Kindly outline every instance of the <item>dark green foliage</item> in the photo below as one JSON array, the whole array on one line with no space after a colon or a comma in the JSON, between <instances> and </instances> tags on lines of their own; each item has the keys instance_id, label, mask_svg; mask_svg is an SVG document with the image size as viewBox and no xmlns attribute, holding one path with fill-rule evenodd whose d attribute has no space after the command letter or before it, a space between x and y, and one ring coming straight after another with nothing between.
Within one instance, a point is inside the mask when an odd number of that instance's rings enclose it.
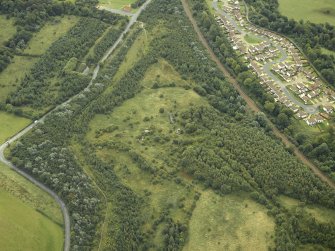
<instances>
[{"instance_id":1,"label":"dark green foliage","mask_svg":"<svg viewBox=\"0 0 335 251\"><path fill-rule=\"evenodd\" d=\"M88 51L95 41L104 31L107 27L107 24L96 19L88 18L83 18L64 36L54 43L52 45L34 66L31 70L30 74L25 77L17 91L9 96L9 102L15 106L32 105L36 107L46 106L55 104L55 100L47 96L47 92L50 87L50 83L52 79L59 76L67 62L72 58L82 58ZM72 89L77 90L77 87Z\"/></svg>"},{"instance_id":2,"label":"dark green foliage","mask_svg":"<svg viewBox=\"0 0 335 251\"><path fill-rule=\"evenodd\" d=\"M131 7L134 8L138 8L143 5L146 1L147 0L136 0L135 2L131 4Z\"/></svg>"},{"instance_id":3,"label":"dark green foliage","mask_svg":"<svg viewBox=\"0 0 335 251\"><path fill-rule=\"evenodd\" d=\"M121 33L124 29L126 24L125 22L121 27L111 29L97 44L94 48L94 53L93 57L89 57L87 60L87 63L90 64L95 64L99 62L99 61L107 50L108 49L114 44L121 34Z\"/></svg>"},{"instance_id":4,"label":"dark green foliage","mask_svg":"<svg viewBox=\"0 0 335 251\"><path fill-rule=\"evenodd\" d=\"M0 72L4 70L6 68L8 64L10 64L12 57L13 59L13 54L9 49L2 47L0 47Z\"/></svg>"}]
</instances>

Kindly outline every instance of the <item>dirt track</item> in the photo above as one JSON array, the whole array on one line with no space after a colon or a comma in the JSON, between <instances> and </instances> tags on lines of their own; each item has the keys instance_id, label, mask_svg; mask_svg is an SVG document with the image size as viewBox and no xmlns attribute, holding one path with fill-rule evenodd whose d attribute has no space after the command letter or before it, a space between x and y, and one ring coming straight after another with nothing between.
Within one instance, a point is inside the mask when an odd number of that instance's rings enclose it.
<instances>
[{"instance_id":1,"label":"dirt track","mask_svg":"<svg viewBox=\"0 0 335 251\"><path fill-rule=\"evenodd\" d=\"M260 108L256 105L254 101L243 91L236 80L225 67L216 56L213 51L208 44L207 41L201 32L196 22L193 17L192 13L187 0L181 0L186 14L191 22L201 42L207 50L212 60L217 64L218 68L222 71L226 78L234 87L242 97L245 101L251 110L255 112L261 112ZM314 165L310 160L306 158L300 150L281 132L277 128L268 118L267 120L273 132L287 147L291 147L294 151L294 153L298 158L303 163L309 167L320 179L326 183L335 190L335 182L333 181Z\"/></svg>"}]
</instances>

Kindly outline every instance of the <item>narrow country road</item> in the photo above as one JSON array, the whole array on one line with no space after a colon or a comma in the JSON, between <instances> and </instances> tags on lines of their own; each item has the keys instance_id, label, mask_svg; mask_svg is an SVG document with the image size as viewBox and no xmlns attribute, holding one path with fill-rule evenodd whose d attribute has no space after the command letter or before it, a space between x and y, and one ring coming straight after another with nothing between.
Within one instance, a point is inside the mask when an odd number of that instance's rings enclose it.
<instances>
[{"instance_id":1,"label":"narrow country road","mask_svg":"<svg viewBox=\"0 0 335 251\"><path fill-rule=\"evenodd\" d=\"M69 212L65 204L62 200L56 193L29 174L13 165L11 162L6 159L4 154L5 150L8 146L16 141L33 129L37 125L40 123L43 123L47 116L59 108L64 106L69 103L75 98L83 92L83 90L63 103L57 106L42 117L6 141L4 144L0 145L0 161L12 169L38 187L49 194L59 205L61 209L63 217L64 223L64 251L69 251L71 244L71 234L70 219ZM130 21L118 39L114 44L105 54L99 63L103 63L114 51L117 47L123 40L124 36L137 21L138 18L142 12L152 0L147 0L139 9L136 13L131 15ZM85 90L89 89L93 84L99 72L100 68L100 64L98 64L94 70L92 76L91 80Z\"/></svg>"},{"instance_id":2,"label":"narrow country road","mask_svg":"<svg viewBox=\"0 0 335 251\"><path fill-rule=\"evenodd\" d=\"M193 17L190 7L187 0L181 0L186 14L191 22L201 42L207 50L212 60L214 61L225 76L229 83L231 83L245 101L252 111L257 112L262 112L258 106L255 103L244 91L239 85L235 78L231 75L224 65L222 64L213 51L210 47L207 41L203 35L194 18ZM300 161L311 169L316 176L317 176L335 190L335 182L333 181L314 165L311 161L307 159L297 147L281 132L277 128L267 117L266 119L274 134L277 137L283 142L285 146L293 148L294 153Z\"/></svg>"}]
</instances>

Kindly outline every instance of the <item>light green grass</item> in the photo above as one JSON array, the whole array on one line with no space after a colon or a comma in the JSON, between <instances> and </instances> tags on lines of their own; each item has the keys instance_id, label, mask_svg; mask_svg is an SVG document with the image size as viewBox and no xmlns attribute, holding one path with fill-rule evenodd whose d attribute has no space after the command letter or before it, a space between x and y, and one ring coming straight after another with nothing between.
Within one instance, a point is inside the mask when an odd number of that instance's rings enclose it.
<instances>
[{"instance_id":1,"label":"light green grass","mask_svg":"<svg viewBox=\"0 0 335 251\"><path fill-rule=\"evenodd\" d=\"M38 60L38 58L28 57L19 56L15 56L12 61L3 72L0 73L0 102L4 102L7 98L8 94L16 90L16 89L20 84L21 81L33 66Z\"/></svg>"},{"instance_id":2,"label":"light green grass","mask_svg":"<svg viewBox=\"0 0 335 251\"><path fill-rule=\"evenodd\" d=\"M24 52L25 53L35 55L42 55L51 45L54 42L62 36L72 27L78 22L79 18L71 16L67 16L60 19L55 19L59 21L49 22L32 38ZM23 78L28 74L30 70L33 66L39 59L38 57L14 56L12 61L3 72L0 73L0 102L4 102L9 94L16 90Z\"/></svg>"},{"instance_id":3,"label":"light green grass","mask_svg":"<svg viewBox=\"0 0 335 251\"><path fill-rule=\"evenodd\" d=\"M279 11L284 15L290 18L294 19L298 21L300 20L309 21L315 23L325 23L327 22L335 26L335 0L279 0Z\"/></svg>"},{"instance_id":4,"label":"light green grass","mask_svg":"<svg viewBox=\"0 0 335 251\"><path fill-rule=\"evenodd\" d=\"M121 9L125 6L133 3L137 0L99 0L99 4L106 7L116 9Z\"/></svg>"},{"instance_id":5,"label":"light green grass","mask_svg":"<svg viewBox=\"0 0 335 251\"><path fill-rule=\"evenodd\" d=\"M29 54L38 55L42 55L51 45L54 42L64 35L71 28L79 21L79 17L71 16L66 16L62 18L58 18L51 22L49 22L45 25L43 27L38 33L34 34L34 37L30 41L27 47L24 52Z\"/></svg>"},{"instance_id":6,"label":"light green grass","mask_svg":"<svg viewBox=\"0 0 335 251\"><path fill-rule=\"evenodd\" d=\"M9 19L8 21L4 15L0 15L0 46L4 44L7 41L16 33L16 29L14 25L14 21L13 19Z\"/></svg>"},{"instance_id":7,"label":"light green grass","mask_svg":"<svg viewBox=\"0 0 335 251\"><path fill-rule=\"evenodd\" d=\"M319 245L307 244L309 245L302 245L298 247L297 246L297 251L330 251L332 250Z\"/></svg>"},{"instance_id":8,"label":"light green grass","mask_svg":"<svg viewBox=\"0 0 335 251\"><path fill-rule=\"evenodd\" d=\"M267 209L250 199L246 196L241 194L237 195L229 195L222 197L211 191L203 191L192 216L189 227L189 241L182 251L212 251L223 250L227 251L232 250L267 250L275 245L271 236L274 236L274 230L275 224L273 219L267 215Z\"/></svg>"},{"instance_id":9,"label":"light green grass","mask_svg":"<svg viewBox=\"0 0 335 251\"><path fill-rule=\"evenodd\" d=\"M173 83L177 85L175 86L182 86L189 85L190 81L183 80L177 71L166 61L162 59L160 59L157 63L151 66L147 71L142 81L142 84L147 88L151 88L155 83L162 84L166 84Z\"/></svg>"},{"instance_id":10,"label":"light green grass","mask_svg":"<svg viewBox=\"0 0 335 251\"><path fill-rule=\"evenodd\" d=\"M61 213L55 201L48 195L40 190L32 184L2 164L0 164L0 244L1 250L11 251L24 250L38 251L51 250L60 251L63 247L63 231L59 223L62 223ZM43 214L39 212L40 210Z\"/></svg>"},{"instance_id":11,"label":"light green grass","mask_svg":"<svg viewBox=\"0 0 335 251\"><path fill-rule=\"evenodd\" d=\"M160 134L169 134L169 131L174 129L174 125L170 123L169 117L169 113L176 111L180 112L189 108L194 104L203 105L207 104L201 97L192 90L186 90L182 88L177 87L173 88L145 89L135 97L127 101L120 107L116 108L114 112L109 116L101 115L96 115L90 124L90 131L88 134L88 139L96 141L103 141L107 140L111 137L121 134L124 142L131 141L136 144L143 145L138 143L137 136L141 135L145 129L151 128L156 131L160 131ZM95 139L96 131L110 126L112 125L116 125L120 128L110 133L106 133ZM164 108L165 112L163 114L159 113L159 108ZM151 117L150 121L144 122L143 121L145 117Z\"/></svg>"},{"instance_id":12,"label":"light green grass","mask_svg":"<svg viewBox=\"0 0 335 251\"><path fill-rule=\"evenodd\" d=\"M310 214L311 215L318 221L321 223L335 222L335 210L329 209L322 207L314 205L306 205L301 202L298 200L285 196L280 196L279 199L280 203L286 208L292 210L293 210L298 207L302 207L305 211L305 212Z\"/></svg>"},{"instance_id":13,"label":"light green grass","mask_svg":"<svg viewBox=\"0 0 335 251\"><path fill-rule=\"evenodd\" d=\"M335 58L335 51L332 51L325 48L321 48L321 52L324 54L329 55L333 55Z\"/></svg>"},{"instance_id":14,"label":"light green grass","mask_svg":"<svg viewBox=\"0 0 335 251\"><path fill-rule=\"evenodd\" d=\"M246 34L244 37L244 39L247 43L252 44L256 44L262 42L263 40L252 34Z\"/></svg>"},{"instance_id":15,"label":"light green grass","mask_svg":"<svg viewBox=\"0 0 335 251\"><path fill-rule=\"evenodd\" d=\"M18 132L23 129L31 123L31 121L25 118L20 117L9 114L4 112L0 112L0 144L4 143L7 139L14 135Z\"/></svg>"},{"instance_id":16,"label":"light green grass","mask_svg":"<svg viewBox=\"0 0 335 251\"><path fill-rule=\"evenodd\" d=\"M116 74L115 73L114 81L117 81L121 79L124 74L128 72L136 63L142 57L147 53L149 46L150 42L152 38L153 37L149 36L148 32L143 31L140 34L129 49L125 57Z\"/></svg>"}]
</instances>

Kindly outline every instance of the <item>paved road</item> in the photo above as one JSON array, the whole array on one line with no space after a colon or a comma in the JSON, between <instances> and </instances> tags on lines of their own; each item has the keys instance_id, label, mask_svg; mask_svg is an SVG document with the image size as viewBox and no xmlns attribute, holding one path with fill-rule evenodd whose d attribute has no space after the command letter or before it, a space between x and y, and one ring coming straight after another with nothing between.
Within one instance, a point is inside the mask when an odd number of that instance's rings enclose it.
<instances>
[{"instance_id":1,"label":"paved road","mask_svg":"<svg viewBox=\"0 0 335 251\"><path fill-rule=\"evenodd\" d=\"M269 39L268 37L262 36L254 32L253 35L262 40L269 42L275 46L280 53L280 58L266 63L263 67L264 72L274 81L278 84L285 95L290 101L302 108L309 114L314 114L318 112L318 105L306 105L299 100L289 91L284 83L274 74L271 71L273 65L284 62L288 57L286 50L279 44ZM228 13L220 9L218 5L218 0L213 0L212 6L217 13L226 17L234 27L234 28L240 32L243 36L248 33L243 30L237 23L233 17ZM248 7L245 2L247 19L249 25L253 26L258 29L263 29L255 26L249 21L248 15L249 11Z\"/></svg>"},{"instance_id":2,"label":"paved road","mask_svg":"<svg viewBox=\"0 0 335 251\"><path fill-rule=\"evenodd\" d=\"M222 71L229 83L231 83L245 101L251 110L255 112L261 112L260 108L256 105L254 101L249 97L239 85L235 78L234 78L220 61L210 47L205 38L201 32L196 22L193 17L192 13L188 4L188 0L181 0L186 14L190 20L192 24L194 29L198 36L201 42L207 50L212 60L217 64L218 68ZM282 140L286 147L291 147L294 151L294 153L300 161L310 168L314 173L317 176L323 181L328 184L331 188L335 189L335 182L323 173L309 160L305 157L295 145L291 143L289 139L282 133L276 127L270 120L266 118L267 121L273 132L275 136Z\"/></svg>"},{"instance_id":3,"label":"paved road","mask_svg":"<svg viewBox=\"0 0 335 251\"><path fill-rule=\"evenodd\" d=\"M0 146L0 161L37 186L52 196L59 205L62 211L63 216L64 220L64 237L65 235L64 244L64 251L70 251L70 240L71 236L70 227L70 218L68 210L65 204L57 194L49 188L37 180L29 174L18 168L5 158L4 153L5 149L11 144L26 134L30 131L37 125L44 122L46 117L54 111L59 108L64 106L69 103L75 98L83 92L82 91L56 107L50 111L42 117L21 131L11 138L5 143ZM142 5L136 13L131 15L131 18L127 26L113 46L108 50L100 61L102 64L113 52L122 41L124 36L130 29L137 20L139 16L142 12L152 0L148 0L147 2ZM98 74L100 69L99 63L94 70L92 76L91 80L85 90L89 89L92 85Z\"/></svg>"}]
</instances>

